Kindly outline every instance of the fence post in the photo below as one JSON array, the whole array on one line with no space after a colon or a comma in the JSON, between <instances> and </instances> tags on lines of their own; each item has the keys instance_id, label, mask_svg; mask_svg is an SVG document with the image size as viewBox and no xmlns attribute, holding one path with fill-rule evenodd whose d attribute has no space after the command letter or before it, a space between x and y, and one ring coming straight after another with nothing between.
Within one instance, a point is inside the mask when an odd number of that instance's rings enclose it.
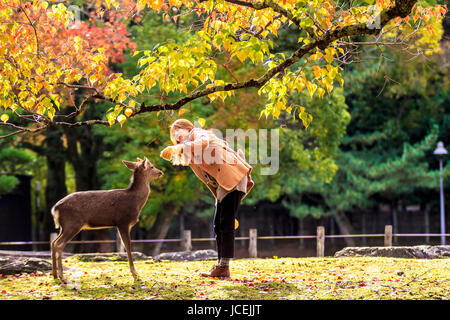
<instances>
[{"instance_id":1,"label":"fence post","mask_svg":"<svg viewBox=\"0 0 450 320\"><path fill-rule=\"evenodd\" d=\"M184 230L183 233L183 245L184 251L191 251L192 249L191 234L191 230Z\"/></svg>"},{"instance_id":2,"label":"fence post","mask_svg":"<svg viewBox=\"0 0 450 320\"><path fill-rule=\"evenodd\" d=\"M249 229L249 254L250 258L257 258L257 229Z\"/></svg>"},{"instance_id":3,"label":"fence post","mask_svg":"<svg viewBox=\"0 0 450 320\"><path fill-rule=\"evenodd\" d=\"M119 231L116 231L116 251L120 253L121 253L125 252L124 247Z\"/></svg>"},{"instance_id":4,"label":"fence post","mask_svg":"<svg viewBox=\"0 0 450 320\"><path fill-rule=\"evenodd\" d=\"M317 242L317 257L324 257L325 247L325 228L322 226L318 226L317 229L317 238L316 236Z\"/></svg>"},{"instance_id":5,"label":"fence post","mask_svg":"<svg viewBox=\"0 0 450 320\"><path fill-rule=\"evenodd\" d=\"M392 245L392 225L387 225L385 226L384 241L384 246L387 247L391 247Z\"/></svg>"}]
</instances>

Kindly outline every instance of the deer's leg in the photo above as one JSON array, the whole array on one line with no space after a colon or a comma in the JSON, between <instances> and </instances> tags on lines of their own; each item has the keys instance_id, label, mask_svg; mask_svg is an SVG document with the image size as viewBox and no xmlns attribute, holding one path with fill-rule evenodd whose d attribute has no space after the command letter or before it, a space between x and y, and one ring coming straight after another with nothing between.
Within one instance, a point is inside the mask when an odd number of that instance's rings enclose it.
<instances>
[{"instance_id":1,"label":"deer's leg","mask_svg":"<svg viewBox=\"0 0 450 320\"><path fill-rule=\"evenodd\" d=\"M54 246L55 257L57 262L57 267L58 265L57 272L59 277L63 282L67 282L66 281L63 274L62 257L62 253L64 248L69 241L80 231L80 228L75 228L72 226L69 228L63 228L61 234L55 239Z\"/></svg>"},{"instance_id":2,"label":"deer's leg","mask_svg":"<svg viewBox=\"0 0 450 320\"><path fill-rule=\"evenodd\" d=\"M138 275L134 267L132 256L131 245L130 235L130 231L131 227L129 226L121 226L117 228L119 232L123 243L126 250L129 263L130 270L133 276L133 277L137 278L139 276Z\"/></svg>"},{"instance_id":3,"label":"deer's leg","mask_svg":"<svg viewBox=\"0 0 450 320\"><path fill-rule=\"evenodd\" d=\"M52 271L53 277L56 279L58 277L57 272L58 269L57 260L55 248L56 241L59 239L62 233L62 228L61 228L58 236L52 241L51 245L51 249L52 267Z\"/></svg>"}]
</instances>

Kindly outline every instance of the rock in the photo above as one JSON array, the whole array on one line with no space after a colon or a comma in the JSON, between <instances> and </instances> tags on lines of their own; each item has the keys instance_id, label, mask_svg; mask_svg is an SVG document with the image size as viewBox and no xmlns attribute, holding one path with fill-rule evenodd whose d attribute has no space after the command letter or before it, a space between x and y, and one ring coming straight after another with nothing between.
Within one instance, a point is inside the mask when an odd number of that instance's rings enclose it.
<instances>
[{"instance_id":1,"label":"rock","mask_svg":"<svg viewBox=\"0 0 450 320\"><path fill-rule=\"evenodd\" d=\"M0 256L0 274L9 274L30 273L38 271L48 271L52 269L51 263L45 260L39 258L35 258L12 256L6 256L2 255L4 256Z\"/></svg>"},{"instance_id":2,"label":"rock","mask_svg":"<svg viewBox=\"0 0 450 320\"><path fill-rule=\"evenodd\" d=\"M190 261L207 260L214 260L218 258L217 251L210 249L206 250L186 251L178 252L174 252L162 253L153 258L157 261L166 260L183 261L186 260Z\"/></svg>"},{"instance_id":3,"label":"rock","mask_svg":"<svg viewBox=\"0 0 450 320\"><path fill-rule=\"evenodd\" d=\"M334 257L348 257L359 256L382 257L407 258L433 259L440 258L450 258L450 245L440 246L430 246L425 245L421 246L409 246L387 247L347 247L335 253Z\"/></svg>"},{"instance_id":4,"label":"rock","mask_svg":"<svg viewBox=\"0 0 450 320\"><path fill-rule=\"evenodd\" d=\"M125 252L114 252L110 253L93 253L77 254L73 256L79 260L85 262L89 262L112 261L126 261L128 260L127 255ZM132 252L132 257L134 261L141 260L145 260L149 259L149 257L142 253L138 252Z\"/></svg>"}]
</instances>

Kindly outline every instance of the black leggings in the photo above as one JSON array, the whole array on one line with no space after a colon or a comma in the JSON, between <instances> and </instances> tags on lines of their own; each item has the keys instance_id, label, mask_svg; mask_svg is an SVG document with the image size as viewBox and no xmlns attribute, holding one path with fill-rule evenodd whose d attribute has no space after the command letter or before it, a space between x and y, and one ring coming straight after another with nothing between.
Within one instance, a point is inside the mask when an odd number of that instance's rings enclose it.
<instances>
[{"instance_id":1,"label":"black leggings","mask_svg":"<svg viewBox=\"0 0 450 320\"><path fill-rule=\"evenodd\" d=\"M245 193L237 190L234 190L226 195L222 201L217 203L214 219L214 231L216 235L216 239L218 258L234 258L235 222L237 215L241 200Z\"/></svg>"}]
</instances>

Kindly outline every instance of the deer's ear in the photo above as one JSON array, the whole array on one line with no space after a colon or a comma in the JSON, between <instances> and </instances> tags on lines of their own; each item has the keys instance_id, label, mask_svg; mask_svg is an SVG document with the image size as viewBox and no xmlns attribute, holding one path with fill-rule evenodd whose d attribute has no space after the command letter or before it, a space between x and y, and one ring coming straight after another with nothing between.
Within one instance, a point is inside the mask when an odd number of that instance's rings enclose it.
<instances>
[{"instance_id":1,"label":"deer's ear","mask_svg":"<svg viewBox=\"0 0 450 320\"><path fill-rule=\"evenodd\" d=\"M146 158L148 157L144 157L143 165L146 170L150 165L150 163L148 159Z\"/></svg>"},{"instance_id":2,"label":"deer's ear","mask_svg":"<svg viewBox=\"0 0 450 320\"><path fill-rule=\"evenodd\" d=\"M135 162L128 161L126 160L122 160L123 164L129 169L133 171L135 170L137 166Z\"/></svg>"},{"instance_id":3,"label":"deer's ear","mask_svg":"<svg viewBox=\"0 0 450 320\"><path fill-rule=\"evenodd\" d=\"M143 161L141 158L137 157L138 162L139 161Z\"/></svg>"}]
</instances>

